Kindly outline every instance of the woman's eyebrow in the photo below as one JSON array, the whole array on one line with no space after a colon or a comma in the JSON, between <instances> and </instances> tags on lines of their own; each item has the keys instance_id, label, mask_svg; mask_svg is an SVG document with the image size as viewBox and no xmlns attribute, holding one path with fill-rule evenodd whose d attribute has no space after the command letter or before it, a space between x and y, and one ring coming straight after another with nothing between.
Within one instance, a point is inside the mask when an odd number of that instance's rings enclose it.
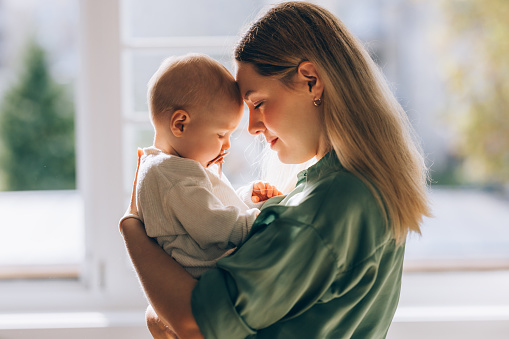
<instances>
[{"instance_id":1,"label":"woman's eyebrow","mask_svg":"<svg viewBox=\"0 0 509 339\"><path fill-rule=\"evenodd\" d=\"M245 93L244 98L246 101L250 95L254 92L253 90L249 90Z\"/></svg>"}]
</instances>

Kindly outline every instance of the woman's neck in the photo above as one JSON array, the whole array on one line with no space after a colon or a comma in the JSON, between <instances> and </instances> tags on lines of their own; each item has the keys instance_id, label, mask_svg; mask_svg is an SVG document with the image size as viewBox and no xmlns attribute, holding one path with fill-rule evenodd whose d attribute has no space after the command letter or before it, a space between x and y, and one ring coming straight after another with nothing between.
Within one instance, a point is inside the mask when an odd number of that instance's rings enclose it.
<instances>
[{"instance_id":1,"label":"woman's neck","mask_svg":"<svg viewBox=\"0 0 509 339\"><path fill-rule=\"evenodd\" d=\"M329 142L325 136L323 134L320 138L316 155L315 157L317 161L319 160L329 152L332 148Z\"/></svg>"}]
</instances>

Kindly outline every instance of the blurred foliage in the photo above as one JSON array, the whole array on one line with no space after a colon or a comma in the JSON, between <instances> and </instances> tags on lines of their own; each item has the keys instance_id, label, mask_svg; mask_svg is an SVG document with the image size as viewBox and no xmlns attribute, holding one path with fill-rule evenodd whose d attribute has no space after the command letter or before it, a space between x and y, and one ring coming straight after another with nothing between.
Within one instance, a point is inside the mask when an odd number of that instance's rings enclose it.
<instances>
[{"instance_id":1,"label":"blurred foliage","mask_svg":"<svg viewBox=\"0 0 509 339\"><path fill-rule=\"evenodd\" d=\"M430 184L434 185L447 186L465 186L469 184L468 180L465 179L463 174L461 170L462 166L462 160L452 154L448 154L442 162L438 170L432 165L430 166L431 174L431 178Z\"/></svg>"},{"instance_id":2,"label":"blurred foliage","mask_svg":"<svg viewBox=\"0 0 509 339\"><path fill-rule=\"evenodd\" d=\"M471 181L482 184L500 184L509 182L509 0L442 0L441 2L445 17L445 34L442 38L444 50L449 51L450 58L447 63L448 81L453 94L448 111L448 117L452 126L457 129L458 141L458 155L464 159L461 163L463 175Z\"/></svg>"},{"instance_id":3,"label":"blurred foliage","mask_svg":"<svg viewBox=\"0 0 509 339\"><path fill-rule=\"evenodd\" d=\"M74 106L65 88L52 79L48 67L45 52L34 40L30 40L23 59L22 68L15 84L6 91L0 106L0 141L2 148L0 159L4 190L42 190L75 189L74 110Z\"/></svg>"}]
</instances>

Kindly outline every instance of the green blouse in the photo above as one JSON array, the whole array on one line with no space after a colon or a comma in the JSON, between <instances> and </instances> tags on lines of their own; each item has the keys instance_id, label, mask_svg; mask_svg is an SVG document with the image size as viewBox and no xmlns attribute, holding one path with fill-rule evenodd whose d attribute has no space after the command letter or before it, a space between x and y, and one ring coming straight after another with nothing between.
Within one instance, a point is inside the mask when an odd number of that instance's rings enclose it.
<instances>
[{"instance_id":1,"label":"green blouse","mask_svg":"<svg viewBox=\"0 0 509 339\"><path fill-rule=\"evenodd\" d=\"M205 338L364 338L385 338L399 301L404 250L404 245L397 245L386 225L383 211L369 188L357 177L341 166L334 152L330 152L316 164L299 174L296 188L286 197L275 197L266 202L247 239L231 256L219 260L216 268L204 273L193 290L192 299L192 312Z\"/></svg>"}]
</instances>

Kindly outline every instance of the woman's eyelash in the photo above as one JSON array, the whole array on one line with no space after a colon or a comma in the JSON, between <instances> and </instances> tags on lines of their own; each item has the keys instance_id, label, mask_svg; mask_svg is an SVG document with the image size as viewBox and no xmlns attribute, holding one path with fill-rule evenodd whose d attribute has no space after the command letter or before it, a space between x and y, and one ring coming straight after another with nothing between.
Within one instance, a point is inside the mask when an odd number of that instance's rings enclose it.
<instances>
[{"instance_id":1,"label":"woman's eyelash","mask_svg":"<svg viewBox=\"0 0 509 339\"><path fill-rule=\"evenodd\" d=\"M255 105L254 104L254 109L256 109L260 107L263 103L264 102L261 102L259 103Z\"/></svg>"}]
</instances>

